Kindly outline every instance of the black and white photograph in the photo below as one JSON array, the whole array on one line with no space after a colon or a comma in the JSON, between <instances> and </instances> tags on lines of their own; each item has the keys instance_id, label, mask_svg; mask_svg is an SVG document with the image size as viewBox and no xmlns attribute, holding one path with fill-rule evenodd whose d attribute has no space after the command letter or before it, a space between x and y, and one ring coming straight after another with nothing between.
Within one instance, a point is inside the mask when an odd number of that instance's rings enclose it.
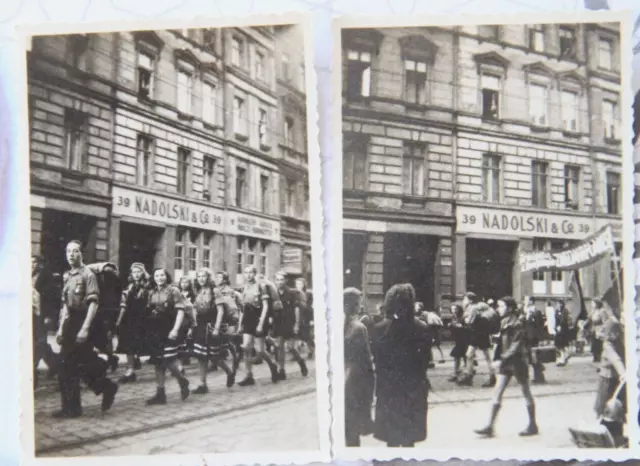
<instances>
[{"instance_id":1,"label":"black and white photograph","mask_svg":"<svg viewBox=\"0 0 640 466\"><path fill-rule=\"evenodd\" d=\"M341 348L332 360L336 368L335 438L345 443L340 453L365 459L434 458L443 450L460 458L534 458L559 457L612 458L629 450L629 436L637 430L636 403L627 408L627 373L635 381L636 367L627 368L627 354L636 352L631 302L624 306L636 278L624 276L625 263L632 271L633 229L628 211L632 209L631 100L627 96L629 73L621 58L626 52L628 26L625 15L604 13L585 17L559 15L480 18L434 24L434 19L379 19L342 18L333 25L336 39L335 113L342 116L333 129L342 158L342 276L333 307L343 306L342 326L334 328L332 351Z\"/></svg>"},{"instance_id":2,"label":"black and white photograph","mask_svg":"<svg viewBox=\"0 0 640 466\"><path fill-rule=\"evenodd\" d=\"M318 409L328 404L322 261L311 244L320 241L319 168L315 111L315 77L310 57L308 25L298 17L289 24L285 16L216 25L188 22L185 28L140 26L96 31L30 35L27 56L32 314L25 336L30 342L33 360L25 359L26 397L32 405L34 458L89 457L132 455L223 454L216 463L328 459L329 414Z\"/></svg>"}]
</instances>

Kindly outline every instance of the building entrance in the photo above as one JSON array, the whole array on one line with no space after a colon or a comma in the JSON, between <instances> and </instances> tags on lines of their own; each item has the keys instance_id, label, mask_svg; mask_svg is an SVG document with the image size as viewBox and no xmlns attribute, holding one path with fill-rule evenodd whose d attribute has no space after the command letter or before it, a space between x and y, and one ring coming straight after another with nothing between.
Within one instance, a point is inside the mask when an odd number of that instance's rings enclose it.
<instances>
[{"instance_id":1,"label":"building entrance","mask_svg":"<svg viewBox=\"0 0 640 466\"><path fill-rule=\"evenodd\" d=\"M434 277L435 273L435 261L438 241L436 237L412 234L386 234L384 241L383 287L385 294L394 284L405 283L411 283L416 290L416 300L424 303L426 309L434 309L435 303Z\"/></svg>"},{"instance_id":2,"label":"building entrance","mask_svg":"<svg viewBox=\"0 0 640 466\"><path fill-rule=\"evenodd\" d=\"M343 282L344 288L354 287L362 291L363 289L363 275L364 255L366 251L367 241L367 237L363 234L343 234L343 255L344 269Z\"/></svg>"},{"instance_id":3,"label":"building entrance","mask_svg":"<svg viewBox=\"0 0 640 466\"><path fill-rule=\"evenodd\" d=\"M474 292L480 299L496 298L513 295L513 276L515 256L518 243L509 241L466 239L466 275L467 291Z\"/></svg>"},{"instance_id":4,"label":"building entrance","mask_svg":"<svg viewBox=\"0 0 640 466\"><path fill-rule=\"evenodd\" d=\"M43 213L42 222L42 255L53 273L62 275L69 268L66 258L66 246L70 240L79 240L83 246L83 259L86 264L94 262L96 257L95 250L96 218L79 214L62 211L45 209Z\"/></svg>"},{"instance_id":5,"label":"building entrance","mask_svg":"<svg viewBox=\"0 0 640 466\"><path fill-rule=\"evenodd\" d=\"M119 261L119 266L122 278L126 280L129 274L129 270L132 263L139 262L143 264L149 274L152 274L154 269L156 256L164 230L160 228L152 227L130 223L121 222L120 226ZM168 257L165 260L173 260Z\"/></svg>"}]
</instances>

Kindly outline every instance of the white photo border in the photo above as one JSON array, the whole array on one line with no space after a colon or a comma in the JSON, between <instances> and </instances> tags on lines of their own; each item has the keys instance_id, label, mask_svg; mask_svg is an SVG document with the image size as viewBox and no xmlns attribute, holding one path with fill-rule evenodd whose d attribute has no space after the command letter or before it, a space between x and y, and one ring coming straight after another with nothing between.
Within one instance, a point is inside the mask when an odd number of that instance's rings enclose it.
<instances>
[{"instance_id":1,"label":"white photo border","mask_svg":"<svg viewBox=\"0 0 640 466\"><path fill-rule=\"evenodd\" d=\"M296 24L302 26L304 34L308 167L312 260L316 356L315 368L319 450L292 450L278 452L166 455L145 456L141 455L121 456L40 458L35 456L34 402L33 404L31 313L21 313L19 358L28 363L20 365L20 443L23 464L72 465L100 465L111 466L115 460L122 465L138 465L147 461L155 465L193 465L214 464L225 465L248 464L294 464L299 465L330 461L330 435L331 415L329 409L329 379L326 307L326 283L324 263L321 162L319 141L317 80L314 56L314 36L313 15L306 12L255 14L239 17L196 16L192 19L166 19L156 20L30 24L16 27L18 39L22 41L21 79L19 88L14 90L22 96L18 110L20 121L16 153L29 154L27 55L31 36L145 30L158 30L182 28L229 27ZM30 265L30 208L19 210L17 226L24 234L19 236L25 242L19 246L21 252L20 285L18 297L22 309L30 308L31 278ZM19 205L30 206L29 157L17 157L19 178L16 195Z\"/></svg>"},{"instance_id":2,"label":"white photo border","mask_svg":"<svg viewBox=\"0 0 640 466\"><path fill-rule=\"evenodd\" d=\"M349 28L396 28L422 26L440 26L524 24L595 23L620 22L621 83L623 182L623 268L627 271L624 275L624 308L627 380L637 381L638 360L636 343L635 300L633 249L634 244L633 201L634 178L633 174L632 117L631 106L634 98L631 91L632 55L631 33L632 11L560 12L524 13L497 15L447 15L377 16L373 17L346 15L333 20L332 104L333 169L331 179L342 180L342 45L341 30ZM342 460L444 460L454 459L483 461L500 460L609 460L620 461L640 457L640 428L636 421L638 410L638 383L627 383L628 428L630 448L624 449L586 449L570 448L536 449L530 448L466 449L462 446L454 451L450 449L426 448L346 447L344 437L344 345L343 332L344 318L342 297L343 275L340 269L328 276L329 303L332 310L331 323L332 413L332 444L335 458ZM343 215L342 194L334 196L330 210L334 216L325 232L334 246L335 267L343 267Z\"/></svg>"}]
</instances>

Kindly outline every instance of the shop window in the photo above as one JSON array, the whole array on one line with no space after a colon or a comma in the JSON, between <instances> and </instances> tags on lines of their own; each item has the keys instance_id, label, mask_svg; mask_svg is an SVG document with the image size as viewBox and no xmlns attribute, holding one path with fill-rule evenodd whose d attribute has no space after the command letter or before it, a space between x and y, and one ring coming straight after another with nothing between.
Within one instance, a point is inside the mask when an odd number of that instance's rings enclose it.
<instances>
[{"instance_id":1,"label":"shop window","mask_svg":"<svg viewBox=\"0 0 640 466\"><path fill-rule=\"evenodd\" d=\"M560 270L553 270L549 273L551 280L551 294L556 295L562 295L566 294L566 289L565 274ZM565 247L565 243L561 241L550 241L549 247L551 251L557 251L561 250Z\"/></svg>"},{"instance_id":2,"label":"shop window","mask_svg":"<svg viewBox=\"0 0 640 466\"><path fill-rule=\"evenodd\" d=\"M233 102L233 127L236 134L244 136L247 134L247 128L246 109L245 100L239 96L235 96Z\"/></svg>"},{"instance_id":3,"label":"shop window","mask_svg":"<svg viewBox=\"0 0 640 466\"><path fill-rule=\"evenodd\" d=\"M483 157L483 200L486 202L499 202L501 194L501 157L493 154L484 154Z\"/></svg>"},{"instance_id":4,"label":"shop window","mask_svg":"<svg viewBox=\"0 0 640 466\"><path fill-rule=\"evenodd\" d=\"M283 187L284 187L281 206L281 212L285 215L290 217L294 216L296 199L295 194L295 182L289 178L284 178L283 183Z\"/></svg>"},{"instance_id":5,"label":"shop window","mask_svg":"<svg viewBox=\"0 0 640 466\"><path fill-rule=\"evenodd\" d=\"M206 200L215 202L217 200L216 173L216 161L214 157L205 156L203 162L203 198Z\"/></svg>"},{"instance_id":6,"label":"shop window","mask_svg":"<svg viewBox=\"0 0 640 466\"><path fill-rule=\"evenodd\" d=\"M370 52L351 50L347 50L347 71L346 75L347 81L347 95L349 98L364 97L369 97L371 92L371 85L372 69L371 67L372 57Z\"/></svg>"},{"instance_id":7,"label":"shop window","mask_svg":"<svg viewBox=\"0 0 640 466\"><path fill-rule=\"evenodd\" d=\"M532 204L534 207L545 208L547 207L548 177L548 164L543 162L533 161L532 164Z\"/></svg>"},{"instance_id":8,"label":"shop window","mask_svg":"<svg viewBox=\"0 0 640 466\"><path fill-rule=\"evenodd\" d=\"M528 40L529 49L533 51L540 52L544 52L545 48L544 25L534 25L529 28L528 33L529 33Z\"/></svg>"},{"instance_id":9,"label":"shop window","mask_svg":"<svg viewBox=\"0 0 640 466\"><path fill-rule=\"evenodd\" d=\"M268 146L268 131L267 116L268 114L266 109L262 108L259 110L258 133L259 143L261 147Z\"/></svg>"},{"instance_id":10,"label":"shop window","mask_svg":"<svg viewBox=\"0 0 640 466\"><path fill-rule=\"evenodd\" d=\"M287 54L283 53L281 56L281 76L283 80L288 81L290 80L290 64L289 57Z\"/></svg>"},{"instance_id":11,"label":"shop window","mask_svg":"<svg viewBox=\"0 0 640 466\"><path fill-rule=\"evenodd\" d=\"M284 143L287 148L290 148L294 146L294 119L290 117L286 117L285 120L283 130L283 135Z\"/></svg>"},{"instance_id":12,"label":"shop window","mask_svg":"<svg viewBox=\"0 0 640 466\"><path fill-rule=\"evenodd\" d=\"M566 90L562 92L561 97L562 107L563 129L570 132L578 132L578 118L579 112L578 93Z\"/></svg>"},{"instance_id":13,"label":"shop window","mask_svg":"<svg viewBox=\"0 0 640 466\"><path fill-rule=\"evenodd\" d=\"M137 140L137 168L136 172L137 184L147 187L151 185L152 173L153 140L148 136L140 134Z\"/></svg>"},{"instance_id":14,"label":"shop window","mask_svg":"<svg viewBox=\"0 0 640 466\"><path fill-rule=\"evenodd\" d=\"M571 26L561 26L559 30L560 42L560 54L562 58L575 59L576 57L577 36L575 27Z\"/></svg>"},{"instance_id":15,"label":"shop window","mask_svg":"<svg viewBox=\"0 0 640 466\"><path fill-rule=\"evenodd\" d=\"M71 109L66 109L64 117L64 128L65 134L64 147L66 163L68 169L76 171L84 171L86 162L87 126L87 117L84 113Z\"/></svg>"},{"instance_id":16,"label":"shop window","mask_svg":"<svg viewBox=\"0 0 640 466\"><path fill-rule=\"evenodd\" d=\"M216 39L217 29L208 28L206 29L202 29L202 44L204 49L212 53L216 54L216 47L217 37Z\"/></svg>"},{"instance_id":17,"label":"shop window","mask_svg":"<svg viewBox=\"0 0 640 466\"><path fill-rule=\"evenodd\" d=\"M602 116L604 135L605 139L615 139L616 137L615 123L616 119L615 117L616 113L616 103L610 100L603 100Z\"/></svg>"},{"instance_id":18,"label":"shop window","mask_svg":"<svg viewBox=\"0 0 640 466\"><path fill-rule=\"evenodd\" d=\"M184 114L191 114L192 104L192 91L193 81L191 73L188 72L182 69L178 69L177 76L177 107L180 112Z\"/></svg>"},{"instance_id":19,"label":"shop window","mask_svg":"<svg viewBox=\"0 0 640 466\"><path fill-rule=\"evenodd\" d=\"M598 57L598 66L603 69L610 70L612 69L613 57L613 44L611 40L604 38L599 38Z\"/></svg>"},{"instance_id":20,"label":"shop window","mask_svg":"<svg viewBox=\"0 0 640 466\"><path fill-rule=\"evenodd\" d=\"M270 179L268 175L262 174L260 176L260 183L261 205L261 211L265 213L270 213L269 204L269 183Z\"/></svg>"},{"instance_id":21,"label":"shop window","mask_svg":"<svg viewBox=\"0 0 640 466\"><path fill-rule=\"evenodd\" d=\"M620 174L611 172L607 172L606 177L607 211L608 214L619 215L620 213L620 204L621 200L620 193Z\"/></svg>"},{"instance_id":22,"label":"shop window","mask_svg":"<svg viewBox=\"0 0 640 466\"><path fill-rule=\"evenodd\" d=\"M405 99L407 102L418 103L424 103L426 99L427 70L427 66L426 62L406 59L405 62Z\"/></svg>"},{"instance_id":23,"label":"shop window","mask_svg":"<svg viewBox=\"0 0 640 466\"><path fill-rule=\"evenodd\" d=\"M543 127L548 125L548 96L547 87L539 84L532 84L529 85L529 110L530 120L533 125Z\"/></svg>"},{"instance_id":24,"label":"shop window","mask_svg":"<svg viewBox=\"0 0 640 466\"><path fill-rule=\"evenodd\" d=\"M402 179L404 194L412 196L423 196L425 191L424 187L426 178L425 173L425 147L421 144L405 143L403 157L403 179Z\"/></svg>"},{"instance_id":25,"label":"shop window","mask_svg":"<svg viewBox=\"0 0 640 466\"><path fill-rule=\"evenodd\" d=\"M191 274L196 272L198 267L198 243L199 233L195 230L190 230L189 233L189 237L187 270Z\"/></svg>"},{"instance_id":26,"label":"shop window","mask_svg":"<svg viewBox=\"0 0 640 466\"><path fill-rule=\"evenodd\" d=\"M564 179L565 201L565 208L573 210L579 210L580 204L580 168L576 166L571 166L567 165L564 169Z\"/></svg>"},{"instance_id":27,"label":"shop window","mask_svg":"<svg viewBox=\"0 0 640 466\"><path fill-rule=\"evenodd\" d=\"M482 73L481 78L481 93L482 117L485 119L495 120L500 118L500 107L501 87L502 85L500 77L494 75Z\"/></svg>"},{"instance_id":28,"label":"shop window","mask_svg":"<svg viewBox=\"0 0 640 466\"><path fill-rule=\"evenodd\" d=\"M533 272L532 276L533 282L533 287L532 291L534 295L542 295L547 294L547 289L546 272L537 270ZM543 239L535 238L533 241L533 251L542 251L546 250L547 245L547 241Z\"/></svg>"},{"instance_id":29,"label":"shop window","mask_svg":"<svg viewBox=\"0 0 640 466\"><path fill-rule=\"evenodd\" d=\"M244 248L243 250L244 243L242 239L238 238L238 244L236 252L236 273L238 277L242 277L244 272ZM242 281L238 279L237 281Z\"/></svg>"},{"instance_id":30,"label":"shop window","mask_svg":"<svg viewBox=\"0 0 640 466\"><path fill-rule=\"evenodd\" d=\"M202 252L202 266L205 268L211 269L212 245L213 241L212 240L213 234L209 232L204 232L202 241L203 245Z\"/></svg>"},{"instance_id":31,"label":"shop window","mask_svg":"<svg viewBox=\"0 0 640 466\"><path fill-rule=\"evenodd\" d=\"M232 41L231 62L233 66L240 67L244 66L244 42L237 37L233 37Z\"/></svg>"},{"instance_id":32,"label":"shop window","mask_svg":"<svg viewBox=\"0 0 640 466\"><path fill-rule=\"evenodd\" d=\"M137 87L138 95L143 98L148 99L153 98L153 83L155 68L155 63L156 59L155 56L145 51L138 51L137 64Z\"/></svg>"},{"instance_id":33,"label":"shop window","mask_svg":"<svg viewBox=\"0 0 640 466\"><path fill-rule=\"evenodd\" d=\"M246 238L238 237L237 258L237 269L238 281L243 281L243 274L246 267L251 265L255 266L259 274L262 274L266 276L268 262L267 261L267 242L252 238Z\"/></svg>"},{"instance_id":34,"label":"shop window","mask_svg":"<svg viewBox=\"0 0 640 466\"><path fill-rule=\"evenodd\" d=\"M203 108L203 119L207 124L215 125L217 120L216 116L217 108L216 110L217 104L216 105L217 97L217 90L216 85L209 81L205 81L203 84L203 96L202 100Z\"/></svg>"},{"instance_id":35,"label":"shop window","mask_svg":"<svg viewBox=\"0 0 640 466\"><path fill-rule=\"evenodd\" d=\"M267 270L267 257L266 244L261 242L258 242L259 254L259 262L258 269L259 273L266 276Z\"/></svg>"},{"instance_id":36,"label":"shop window","mask_svg":"<svg viewBox=\"0 0 640 466\"><path fill-rule=\"evenodd\" d=\"M265 79L265 57L261 52L257 52L255 56L255 76L257 80L264 81Z\"/></svg>"},{"instance_id":37,"label":"shop window","mask_svg":"<svg viewBox=\"0 0 640 466\"><path fill-rule=\"evenodd\" d=\"M343 188L350 190L364 191L366 187L366 179L367 149L367 141L360 139L355 139L345 138L343 150L344 154L343 167Z\"/></svg>"},{"instance_id":38,"label":"shop window","mask_svg":"<svg viewBox=\"0 0 640 466\"><path fill-rule=\"evenodd\" d=\"M174 270L178 271L178 270L182 271L184 268L184 255L186 234L186 230L182 228L176 229L176 239L174 249Z\"/></svg>"},{"instance_id":39,"label":"shop window","mask_svg":"<svg viewBox=\"0 0 640 466\"><path fill-rule=\"evenodd\" d=\"M177 159L178 164L177 169L177 192L180 194L187 195L189 192L189 178L191 163L191 152L187 149L179 147L181 148L178 148Z\"/></svg>"},{"instance_id":40,"label":"shop window","mask_svg":"<svg viewBox=\"0 0 640 466\"><path fill-rule=\"evenodd\" d=\"M619 278L618 274L621 266L622 248L622 243L616 242L614 246L615 248L615 253L611 255L610 264L610 277L612 286L617 286L616 282ZM622 283L618 284L622 287Z\"/></svg>"},{"instance_id":41,"label":"shop window","mask_svg":"<svg viewBox=\"0 0 640 466\"><path fill-rule=\"evenodd\" d=\"M483 25L478 27L478 35L483 38L494 40L500 40L500 27L495 25Z\"/></svg>"},{"instance_id":42,"label":"shop window","mask_svg":"<svg viewBox=\"0 0 640 466\"><path fill-rule=\"evenodd\" d=\"M236 167L236 194L235 205L238 207L246 207L247 193L246 194L247 186L247 180L246 178L247 174L247 170L242 167Z\"/></svg>"}]
</instances>

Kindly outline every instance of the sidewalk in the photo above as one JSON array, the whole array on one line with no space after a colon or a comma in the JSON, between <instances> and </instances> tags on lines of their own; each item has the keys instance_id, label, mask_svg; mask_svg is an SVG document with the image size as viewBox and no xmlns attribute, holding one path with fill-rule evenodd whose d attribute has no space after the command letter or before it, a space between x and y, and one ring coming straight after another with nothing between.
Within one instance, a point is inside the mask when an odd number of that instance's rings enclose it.
<instances>
[{"instance_id":1,"label":"sidewalk","mask_svg":"<svg viewBox=\"0 0 640 466\"><path fill-rule=\"evenodd\" d=\"M226 377L222 371L209 373L208 382L210 393L206 395L192 395L184 402L180 401L179 388L175 379L167 376L166 390L168 401L167 405L148 407L144 402L156 392L152 366L143 364L138 382L121 385L114 404L110 411L103 416L100 410L101 399L88 390L83 390L83 402L84 416L77 419L56 420L51 417L51 413L60 407L60 396L53 382L35 392L35 432L36 454L57 451L73 447L84 447L91 454L92 446L100 442L108 447L122 444L119 438L175 425L179 423L199 420L306 394L315 393L315 363L308 360L309 375L303 378L296 363L287 362L287 380L272 384L269 371L265 363L254 367L257 386L243 388L236 385L228 390L225 385ZM186 367L186 374L191 383L191 390L198 385L197 365L193 364ZM243 368L239 367L238 381L243 377ZM115 376L123 374L119 369Z\"/></svg>"}]
</instances>

